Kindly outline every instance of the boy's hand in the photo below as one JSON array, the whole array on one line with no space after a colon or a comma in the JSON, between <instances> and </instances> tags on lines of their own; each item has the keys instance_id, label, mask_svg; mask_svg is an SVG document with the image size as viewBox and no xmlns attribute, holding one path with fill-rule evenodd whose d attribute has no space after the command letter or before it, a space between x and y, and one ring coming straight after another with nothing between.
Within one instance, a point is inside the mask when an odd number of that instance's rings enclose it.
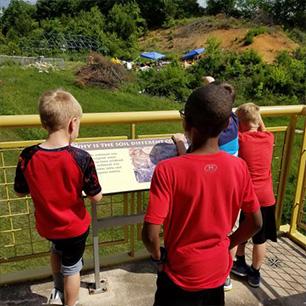
<instances>
[{"instance_id":1,"label":"boy's hand","mask_svg":"<svg viewBox=\"0 0 306 306\"><path fill-rule=\"evenodd\" d=\"M100 192L94 196L88 196L88 197L92 203L96 204L97 203L100 201L101 201L102 197L103 197L102 192Z\"/></svg>"},{"instance_id":2,"label":"boy's hand","mask_svg":"<svg viewBox=\"0 0 306 306\"><path fill-rule=\"evenodd\" d=\"M186 138L184 134L180 133L177 133L173 135L172 136L171 138L176 145L177 143L178 142L186 142Z\"/></svg>"},{"instance_id":3,"label":"boy's hand","mask_svg":"<svg viewBox=\"0 0 306 306\"><path fill-rule=\"evenodd\" d=\"M19 197L24 197L28 195L30 193L20 193L15 191L16 195Z\"/></svg>"},{"instance_id":4,"label":"boy's hand","mask_svg":"<svg viewBox=\"0 0 306 306\"><path fill-rule=\"evenodd\" d=\"M165 248L164 247L160 247L160 258L158 259L153 258L151 254L151 257L150 255L151 261L156 267L157 271L159 272L163 271L163 266L166 262L167 258L167 253Z\"/></svg>"},{"instance_id":5,"label":"boy's hand","mask_svg":"<svg viewBox=\"0 0 306 306\"><path fill-rule=\"evenodd\" d=\"M185 144L187 141L185 135L181 133L175 133L171 138L176 146L178 153L178 155L184 155L186 153L186 149Z\"/></svg>"},{"instance_id":6,"label":"boy's hand","mask_svg":"<svg viewBox=\"0 0 306 306\"><path fill-rule=\"evenodd\" d=\"M258 125L259 123L258 130L259 131L265 131L266 129L265 125L260 114L259 115L259 121Z\"/></svg>"}]
</instances>

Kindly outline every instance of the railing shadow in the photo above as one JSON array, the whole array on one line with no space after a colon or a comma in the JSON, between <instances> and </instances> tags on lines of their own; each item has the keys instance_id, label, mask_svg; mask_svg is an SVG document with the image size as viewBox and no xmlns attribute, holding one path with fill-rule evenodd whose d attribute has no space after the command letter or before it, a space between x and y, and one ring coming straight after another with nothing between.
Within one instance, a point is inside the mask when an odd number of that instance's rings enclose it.
<instances>
[{"instance_id":1,"label":"railing shadow","mask_svg":"<svg viewBox=\"0 0 306 306\"><path fill-rule=\"evenodd\" d=\"M0 306L22 305L23 306L40 306L47 302L47 298L44 296L32 292L31 285L35 284L33 283L31 284L23 284L3 286L0 289Z\"/></svg>"}]
</instances>

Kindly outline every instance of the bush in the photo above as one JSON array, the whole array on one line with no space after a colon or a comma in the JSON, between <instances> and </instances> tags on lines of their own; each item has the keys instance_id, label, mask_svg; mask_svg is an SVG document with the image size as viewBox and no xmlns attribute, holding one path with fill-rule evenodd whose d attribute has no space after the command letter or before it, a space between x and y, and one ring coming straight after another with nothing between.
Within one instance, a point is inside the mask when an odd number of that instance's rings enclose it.
<instances>
[{"instance_id":1,"label":"bush","mask_svg":"<svg viewBox=\"0 0 306 306\"><path fill-rule=\"evenodd\" d=\"M172 63L159 69L153 68L143 72L138 72L138 79L140 86L146 93L157 96L164 96L180 102L185 101L188 96L191 92L190 87L191 76L176 62Z\"/></svg>"},{"instance_id":2,"label":"bush","mask_svg":"<svg viewBox=\"0 0 306 306\"><path fill-rule=\"evenodd\" d=\"M252 44L253 42L254 37L267 32L267 28L265 27L257 27L248 31L244 39L244 45L247 45L245 46Z\"/></svg>"}]
</instances>

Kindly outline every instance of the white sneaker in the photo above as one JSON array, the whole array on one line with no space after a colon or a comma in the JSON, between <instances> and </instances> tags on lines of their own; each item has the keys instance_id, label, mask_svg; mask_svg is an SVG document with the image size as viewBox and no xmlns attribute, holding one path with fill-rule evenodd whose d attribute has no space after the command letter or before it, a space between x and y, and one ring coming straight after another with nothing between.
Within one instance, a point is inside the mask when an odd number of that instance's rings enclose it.
<instances>
[{"instance_id":1,"label":"white sneaker","mask_svg":"<svg viewBox=\"0 0 306 306\"><path fill-rule=\"evenodd\" d=\"M64 305L63 300L64 302L64 293L61 291L55 288L53 288L50 295L49 299L48 299L47 303L53 305Z\"/></svg>"},{"instance_id":2,"label":"white sneaker","mask_svg":"<svg viewBox=\"0 0 306 306\"><path fill-rule=\"evenodd\" d=\"M224 287L224 291L228 291L232 289L232 284L230 276L228 276L223 286Z\"/></svg>"}]
</instances>

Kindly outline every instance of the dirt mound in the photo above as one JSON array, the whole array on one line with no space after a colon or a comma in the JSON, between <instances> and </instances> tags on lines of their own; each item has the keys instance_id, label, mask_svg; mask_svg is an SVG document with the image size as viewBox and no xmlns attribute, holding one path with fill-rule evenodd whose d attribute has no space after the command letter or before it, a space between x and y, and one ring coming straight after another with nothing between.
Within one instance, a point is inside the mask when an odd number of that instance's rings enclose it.
<instances>
[{"instance_id":1,"label":"dirt mound","mask_svg":"<svg viewBox=\"0 0 306 306\"><path fill-rule=\"evenodd\" d=\"M79 69L76 73L76 84L82 87L86 85L96 85L100 86L104 88L113 89L118 88L122 82L128 80L128 73L124 67L119 64L115 64L111 62L101 55L96 53L91 53L88 58L87 65Z\"/></svg>"},{"instance_id":2,"label":"dirt mound","mask_svg":"<svg viewBox=\"0 0 306 306\"><path fill-rule=\"evenodd\" d=\"M245 49L253 48L263 57L266 62L271 63L275 58L278 52L285 50L291 51L299 47L299 45L288 38L285 34L280 32L269 34L268 33L262 34L254 38L254 42L249 46L240 49Z\"/></svg>"},{"instance_id":3,"label":"dirt mound","mask_svg":"<svg viewBox=\"0 0 306 306\"><path fill-rule=\"evenodd\" d=\"M280 28L269 28L267 33L256 36L252 44L248 46L244 46L244 39L247 33L251 29L250 25L244 25L241 21L234 18L225 18L221 16L203 18L196 20L188 24L179 26L169 29L152 31L144 38L140 39L140 45L143 50L157 50L163 52L175 53L179 56L189 50L197 48L205 47L208 38L215 37L221 42L221 48L228 50L241 51L251 48L256 50L262 57L264 61L271 63L275 58L280 50L286 50L291 51L297 48L299 45L286 36Z\"/></svg>"}]
</instances>

